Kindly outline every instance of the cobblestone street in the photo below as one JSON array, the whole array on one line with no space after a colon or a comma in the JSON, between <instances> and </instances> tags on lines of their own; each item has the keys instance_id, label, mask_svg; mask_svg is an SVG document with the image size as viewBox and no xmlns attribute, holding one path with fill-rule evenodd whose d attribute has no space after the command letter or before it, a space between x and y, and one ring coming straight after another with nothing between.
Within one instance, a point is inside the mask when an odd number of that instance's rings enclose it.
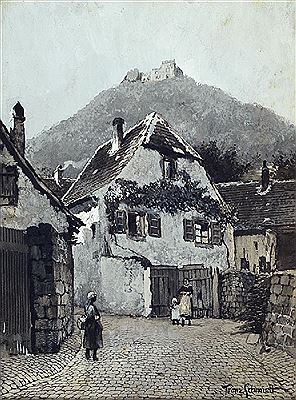
<instances>
[{"instance_id":1,"label":"cobblestone street","mask_svg":"<svg viewBox=\"0 0 296 400\"><path fill-rule=\"evenodd\" d=\"M108 398L119 399L123 398L186 399L221 399L226 398L239 399L247 397L243 388L246 384L258 389L272 387L273 393L256 394L249 392L249 399L293 399L294 360L285 353L274 349L269 353L259 354L259 347L245 343L247 335L229 335L237 331L238 323L232 321L209 319L195 320L192 327L172 326L167 319L155 319L103 316L104 334L104 348L98 353L99 361L95 362L85 360L83 350L78 351L81 340L80 336L74 335L59 354L51 356L47 355L11 357L2 361L2 395L3 399L14 398L60 398L64 399L77 398Z\"/></svg>"}]
</instances>

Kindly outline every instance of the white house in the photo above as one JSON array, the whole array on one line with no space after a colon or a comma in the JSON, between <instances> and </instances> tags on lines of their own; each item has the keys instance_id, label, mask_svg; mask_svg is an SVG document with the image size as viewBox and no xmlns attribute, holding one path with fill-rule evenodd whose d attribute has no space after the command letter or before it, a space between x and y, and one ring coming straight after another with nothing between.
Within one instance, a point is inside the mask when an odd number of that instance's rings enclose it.
<instances>
[{"instance_id":1,"label":"white house","mask_svg":"<svg viewBox=\"0 0 296 400\"><path fill-rule=\"evenodd\" d=\"M83 220L85 227L80 230L78 244L74 250L77 301L81 301L89 289L97 290L101 309L111 312L138 315L168 315L169 305L184 277L188 277L194 289L193 304L195 317L197 313L197 301L200 296L203 301L203 314L210 316L219 316L218 285L218 272L233 265L232 227L227 221L227 209L221 198L202 165L202 160L195 150L178 135L161 116L154 112L127 131L123 132L124 120L116 117L113 122L114 130L113 139L99 147L65 195L63 199L74 214Z\"/></svg>"}]
</instances>

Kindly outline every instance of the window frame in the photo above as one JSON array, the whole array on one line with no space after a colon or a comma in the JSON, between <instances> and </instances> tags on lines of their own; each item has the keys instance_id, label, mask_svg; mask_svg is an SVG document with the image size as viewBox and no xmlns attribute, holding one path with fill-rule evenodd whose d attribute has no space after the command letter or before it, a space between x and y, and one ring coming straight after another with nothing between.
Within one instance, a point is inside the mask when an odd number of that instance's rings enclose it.
<instances>
[{"instance_id":1,"label":"window frame","mask_svg":"<svg viewBox=\"0 0 296 400\"><path fill-rule=\"evenodd\" d=\"M173 180L176 179L177 175L177 160L167 157L163 157L162 162L162 166L163 178L165 179L169 179Z\"/></svg>"},{"instance_id":2,"label":"window frame","mask_svg":"<svg viewBox=\"0 0 296 400\"><path fill-rule=\"evenodd\" d=\"M129 237L142 239L146 237L146 216L144 212L134 211L127 211L127 219L126 230ZM135 231L133 232L130 231L129 218L130 214L135 216ZM138 230L137 223L137 217L139 218L138 220L140 223L140 230Z\"/></svg>"},{"instance_id":3,"label":"window frame","mask_svg":"<svg viewBox=\"0 0 296 400\"><path fill-rule=\"evenodd\" d=\"M196 246L204 246L221 245L222 241L222 234L221 227L220 223L213 221L208 221L204 219L196 218L183 218L183 237L184 241L194 242Z\"/></svg>"},{"instance_id":4,"label":"window frame","mask_svg":"<svg viewBox=\"0 0 296 400\"><path fill-rule=\"evenodd\" d=\"M18 202L18 187L17 183L18 179L18 171L16 165L7 165L3 163L0 163L0 206L17 206Z\"/></svg>"},{"instance_id":5,"label":"window frame","mask_svg":"<svg viewBox=\"0 0 296 400\"><path fill-rule=\"evenodd\" d=\"M195 240L194 240L197 245L203 244L204 245L208 245L212 244L211 241L211 234L210 223L204 220L195 219L194 222ZM201 227L199 228L196 227Z\"/></svg>"},{"instance_id":6,"label":"window frame","mask_svg":"<svg viewBox=\"0 0 296 400\"><path fill-rule=\"evenodd\" d=\"M126 220L127 222L126 211L124 210L116 210L115 213L114 223L114 227L115 233L120 234L125 234L127 230L127 225ZM120 223L117 221L121 221ZM123 215L118 215L121 214Z\"/></svg>"}]
</instances>

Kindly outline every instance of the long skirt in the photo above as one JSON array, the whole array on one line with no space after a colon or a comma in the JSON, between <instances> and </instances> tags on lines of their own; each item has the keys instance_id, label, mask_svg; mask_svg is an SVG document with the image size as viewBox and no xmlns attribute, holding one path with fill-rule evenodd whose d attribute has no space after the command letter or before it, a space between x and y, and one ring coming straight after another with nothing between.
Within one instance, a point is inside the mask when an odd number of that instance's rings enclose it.
<instances>
[{"instance_id":1,"label":"long skirt","mask_svg":"<svg viewBox=\"0 0 296 400\"><path fill-rule=\"evenodd\" d=\"M84 336L83 339L83 347L87 349L94 350L96 350L103 347L102 328L101 323L97 321L93 318L90 319L86 321Z\"/></svg>"},{"instance_id":2,"label":"long skirt","mask_svg":"<svg viewBox=\"0 0 296 400\"><path fill-rule=\"evenodd\" d=\"M180 312L180 316L183 317L191 318L192 314L192 304L190 296L186 295L182 295L180 301L180 306L179 310Z\"/></svg>"}]
</instances>

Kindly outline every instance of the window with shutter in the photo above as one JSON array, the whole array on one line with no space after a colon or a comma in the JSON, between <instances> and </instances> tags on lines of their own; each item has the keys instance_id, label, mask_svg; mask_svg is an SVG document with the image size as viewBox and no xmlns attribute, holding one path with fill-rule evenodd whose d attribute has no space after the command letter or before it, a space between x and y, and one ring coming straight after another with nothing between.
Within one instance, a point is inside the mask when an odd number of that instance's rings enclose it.
<instances>
[{"instance_id":1,"label":"window with shutter","mask_svg":"<svg viewBox=\"0 0 296 400\"><path fill-rule=\"evenodd\" d=\"M222 239L222 235L221 228L220 224L216 222L212 222L211 230L212 232L212 244L219 245L221 245Z\"/></svg>"},{"instance_id":2,"label":"window with shutter","mask_svg":"<svg viewBox=\"0 0 296 400\"><path fill-rule=\"evenodd\" d=\"M131 236L140 237L144 237L145 235L145 214L143 213L132 212L128 212L128 224L127 222L128 230L128 234Z\"/></svg>"},{"instance_id":3,"label":"window with shutter","mask_svg":"<svg viewBox=\"0 0 296 400\"><path fill-rule=\"evenodd\" d=\"M184 233L184 240L187 241L194 241L194 228L193 221L188 219L184 219L183 221Z\"/></svg>"},{"instance_id":4,"label":"window with shutter","mask_svg":"<svg viewBox=\"0 0 296 400\"><path fill-rule=\"evenodd\" d=\"M13 205L13 206L17 205L18 198L17 177L17 166L8 166L0 163L0 205Z\"/></svg>"},{"instance_id":5,"label":"window with shutter","mask_svg":"<svg viewBox=\"0 0 296 400\"><path fill-rule=\"evenodd\" d=\"M125 211L118 210L115 214L115 232L118 233L125 233L126 231L126 215Z\"/></svg>"},{"instance_id":6,"label":"window with shutter","mask_svg":"<svg viewBox=\"0 0 296 400\"><path fill-rule=\"evenodd\" d=\"M149 236L157 237L161 237L161 220L159 215L149 213L148 215L147 213L148 225L148 232Z\"/></svg>"}]
</instances>

